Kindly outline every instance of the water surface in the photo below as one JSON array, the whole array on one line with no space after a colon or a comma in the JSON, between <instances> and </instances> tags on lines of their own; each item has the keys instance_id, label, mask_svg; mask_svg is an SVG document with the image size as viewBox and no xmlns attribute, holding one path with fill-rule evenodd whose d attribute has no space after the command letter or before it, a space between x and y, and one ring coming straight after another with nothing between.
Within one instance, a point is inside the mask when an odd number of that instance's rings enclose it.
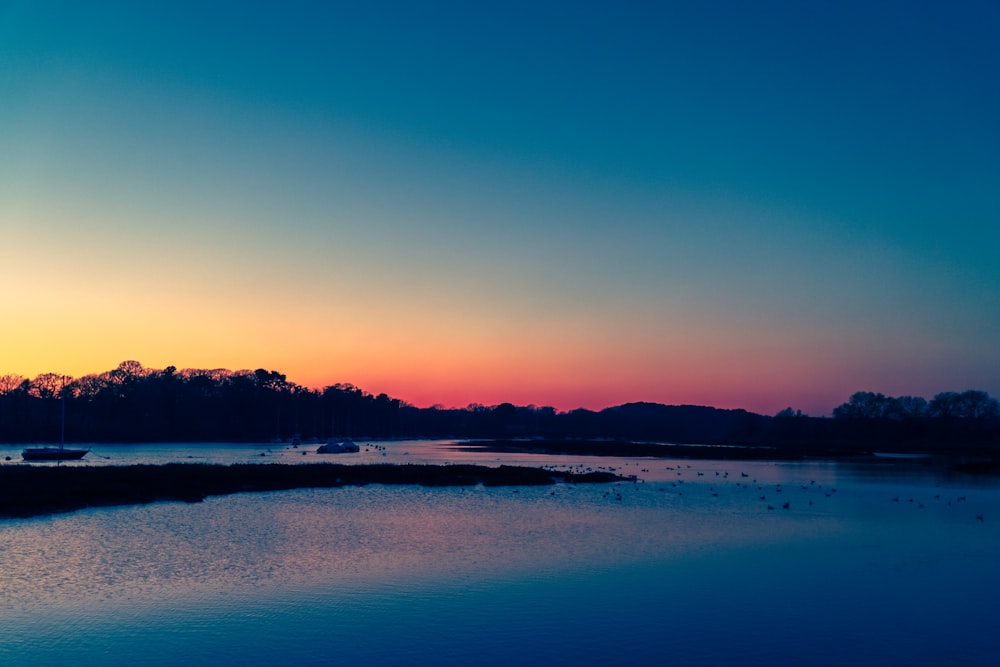
<instances>
[{"instance_id":1,"label":"water surface","mask_svg":"<svg viewBox=\"0 0 1000 667\"><path fill-rule=\"evenodd\" d=\"M511 664L661 663L770 665L793 661L816 665L869 664L995 664L996 600L1000 587L1000 490L989 480L951 476L912 466L569 459L555 457L563 467L614 467L638 477L636 483L519 488L362 487L232 495L196 504L168 503L96 510L0 523L1 664L28 665ZM456 453L448 443L378 443L357 459L497 462L493 453ZM258 457L264 449L218 446L195 451L205 460ZM155 456L187 458L190 446L163 446ZM320 459L289 450L285 458ZM531 465L545 459L515 454ZM117 461L129 450L113 449Z\"/></svg>"}]
</instances>

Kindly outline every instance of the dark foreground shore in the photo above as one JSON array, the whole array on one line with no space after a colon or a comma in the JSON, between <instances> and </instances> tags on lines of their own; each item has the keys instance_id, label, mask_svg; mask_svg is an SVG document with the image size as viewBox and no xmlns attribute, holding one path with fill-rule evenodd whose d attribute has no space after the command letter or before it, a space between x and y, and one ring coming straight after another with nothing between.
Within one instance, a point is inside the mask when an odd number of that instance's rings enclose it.
<instances>
[{"instance_id":1,"label":"dark foreground shore","mask_svg":"<svg viewBox=\"0 0 1000 667\"><path fill-rule=\"evenodd\" d=\"M107 466L94 467L17 465L0 467L0 518L18 518L73 511L90 507L142 504L161 501L199 502L210 496L238 493L375 484L438 486L533 486L560 483L607 483L622 480L617 476L606 472L564 473L529 467L500 466L495 468L472 465L432 465L248 464L220 465L181 463L161 465Z\"/></svg>"}]
</instances>

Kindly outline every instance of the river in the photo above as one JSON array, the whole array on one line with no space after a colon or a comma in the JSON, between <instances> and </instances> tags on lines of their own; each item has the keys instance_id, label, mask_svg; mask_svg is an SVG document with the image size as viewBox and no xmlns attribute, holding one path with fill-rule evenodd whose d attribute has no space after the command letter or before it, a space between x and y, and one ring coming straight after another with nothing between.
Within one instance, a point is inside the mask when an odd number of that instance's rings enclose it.
<instances>
[{"instance_id":1,"label":"river","mask_svg":"<svg viewBox=\"0 0 1000 667\"><path fill-rule=\"evenodd\" d=\"M810 664L994 665L1000 585L1000 485L996 480L937 472L909 461L886 464L741 462L565 457L468 451L449 441L363 442L360 453L322 457L311 448L282 445L97 445L82 466L170 462L274 462L510 463L615 470L637 479L619 484L512 488L436 488L375 486L232 495L194 504L172 503L87 510L64 515L0 522L0 664L21 665L401 665L620 664L739 665ZM17 448L0 448L1 465L21 465Z\"/></svg>"}]
</instances>

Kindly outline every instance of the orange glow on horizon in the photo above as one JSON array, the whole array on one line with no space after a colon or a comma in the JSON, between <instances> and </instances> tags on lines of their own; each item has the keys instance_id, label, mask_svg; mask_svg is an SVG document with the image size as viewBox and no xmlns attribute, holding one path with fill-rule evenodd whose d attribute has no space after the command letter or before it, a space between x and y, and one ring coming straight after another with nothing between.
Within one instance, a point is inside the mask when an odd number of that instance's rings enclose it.
<instances>
[{"instance_id":1,"label":"orange glow on horizon","mask_svg":"<svg viewBox=\"0 0 1000 667\"><path fill-rule=\"evenodd\" d=\"M16 297L12 308L28 326L8 326L0 331L0 372L32 377L49 371L78 377L110 370L128 358L158 370L165 367L242 370L263 368L285 374L290 381L315 389L346 382L372 394L384 393L419 407L511 404L549 406L564 411L578 408L599 409L632 401L707 405L772 414L788 406L824 416L856 390L890 390L872 384L878 374L887 375L918 351L899 349L876 370L865 358L869 347L864 339L838 341L821 331L784 331L780 337L750 329L737 341L720 322L630 322L622 327L614 318L570 313L512 322L483 309L444 319L421 318L417 306L388 304L378 310L345 296L337 311L317 311L304 298L275 309L257 303L252 295L229 294L227 300L189 301L183 291L155 300L126 292L84 300L66 297L50 282L38 298ZM948 388L928 387L930 393Z\"/></svg>"}]
</instances>

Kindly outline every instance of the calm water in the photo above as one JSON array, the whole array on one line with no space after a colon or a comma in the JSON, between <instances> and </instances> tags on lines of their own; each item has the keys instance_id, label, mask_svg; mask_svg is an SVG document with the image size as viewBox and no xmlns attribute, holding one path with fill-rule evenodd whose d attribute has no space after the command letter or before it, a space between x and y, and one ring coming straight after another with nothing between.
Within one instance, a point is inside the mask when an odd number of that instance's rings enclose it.
<instances>
[{"instance_id":1,"label":"calm water","mask_svg":"<svg viewBox=\"0 0 1000 667\"><path fill-rule=\"evenodd\" d=\"M564 458L457 451L447 442L373 443L356 455L324 457L281 446L144 446L95 448L90 465L172 461L502 462L615 469L640 477L636 483L510 489L389 487L379 486L227 496L192 505L174 503L83 511L63 516L0 522L0 665L65 665L487 664L643 664L714 665L734 661L742 665L809 664L996 665L1000 548L1000 487L992 482L901 467Z\"/></svg>"}]
</instances>

